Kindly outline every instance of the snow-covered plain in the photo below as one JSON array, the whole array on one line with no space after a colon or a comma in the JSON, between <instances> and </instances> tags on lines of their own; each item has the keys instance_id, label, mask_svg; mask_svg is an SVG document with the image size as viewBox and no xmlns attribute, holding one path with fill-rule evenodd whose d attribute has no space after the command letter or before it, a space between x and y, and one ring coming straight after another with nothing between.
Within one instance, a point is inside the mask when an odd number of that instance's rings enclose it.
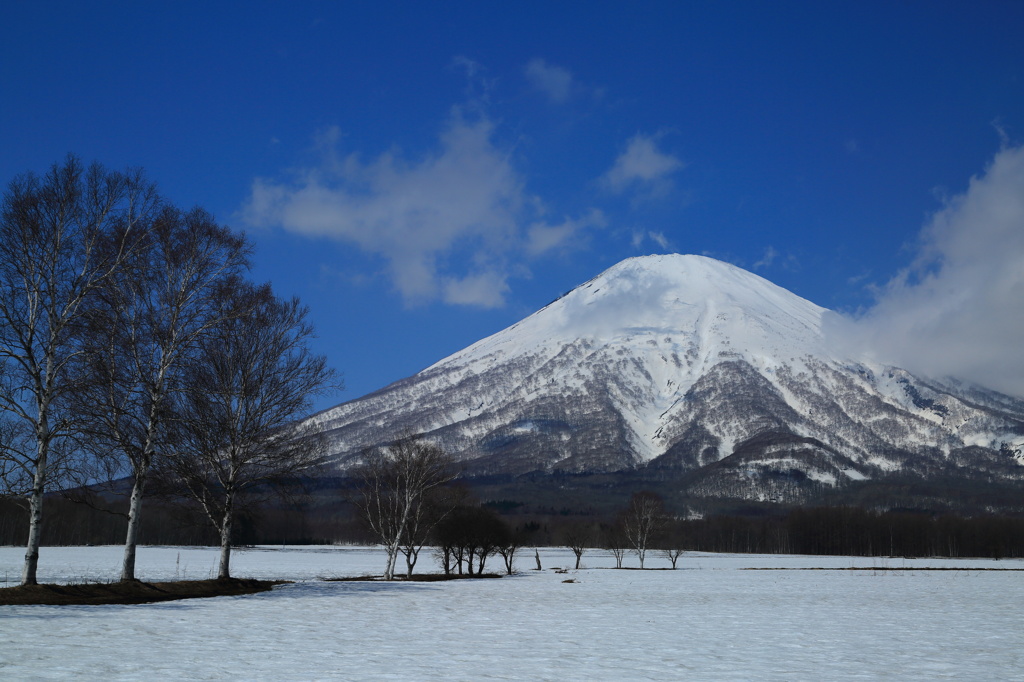
<instances>
[{"instance_id":1,"label":"snow-covered plain","mask_svg":"<svg viewBox=\"0 0 1024 682\"><path fill-rule=\"evenodd\" d=\"M497 580L432 583L323 582L320 578L380 573L385 557L379 549L350 547L263 547L235 553L232 566L235 576L298 580L263 594L127 606L0 606L0 679L204 680L431 679L597 680L668 679L725 680L1024 680L1023 572L980 569L1023 569L1024 561L685 554L676 570L611 570L613 558L595 549L584 555L585 568L562 574L552 569L574 565L567 550L541 549L544 570L535 572L532 549L517 559L518 575ZM42 548L40 582L74 582L115 579L120 555L119 547ZM203 548L141 547L137 571L143 580L208 578L215 574L217 551ZM1 547L0 572L14 584L18 578L24 548ZM668 568L667 561L649 555L647 567ZM437 570L424 552L424 570ZM857 570L746 570L811 568ZM924 571L925 567L954 568L948 571Z\"/></svg>"}]
</instances>

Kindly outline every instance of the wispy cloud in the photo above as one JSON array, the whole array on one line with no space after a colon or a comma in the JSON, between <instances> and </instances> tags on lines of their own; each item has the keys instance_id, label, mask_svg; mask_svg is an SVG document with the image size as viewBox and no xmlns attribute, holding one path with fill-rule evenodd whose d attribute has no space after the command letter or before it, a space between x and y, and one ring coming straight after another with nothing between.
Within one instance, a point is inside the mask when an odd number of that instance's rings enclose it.
<instances>
[{"instance_id":1,"label":"wispy cloud","mask_svg":"<svg viewBox=\"0 0 1024 682\"><path fill-rule=\"evenodd\" d=\"M754 270L757 270L769 267L773 264L779 255L779 252L774 247L769 245L766 249L761 259L756 262L752 266Z\"/></svg>"},{"instance_id":2,"label":"wispy cloud","mask_svg":"<svg viewBox=\"0 0 1024 682\"><path fill-rule=\"evenodd\" d=\"M340 152L341 136L338 129L330 128L318 137L319 161L284 178L256 178L241 216L252 227L277 227L309 237L324 237L346 242L385 259L393 285L409 305L437 300L452 304L492 307L502 306L509 290L508 277L518 263L566 245L570 237L600 222L593 215L551 226L536 217L544 203L526 192L524 176L512 165L510 151L495 143L495 124L485 116L469 117L456 106L440 134L436 150L412 161L399 150L390 150L369 161Z\"/></svg>"},{"instance_id":3,"label":"wispy cloud","mask_svg":"<svg viewBox=\"0 0 1024 682\"><path fill-rule=\"evenodd\" d=\"M658 144L661 135L638 134L629 140L625 149L619 156L612 167L601 177L601 184L615 193L621 193L629 189L634 189L654 195L662 195L671 188L671 175L684 167L684 163L676 157L659 149Z\"/></svg>"},{"instance_id":4,"label":"wispy cloud","mask_svg":"<svg viewBox=\"0 0 1024 682\"><path fill-rule=\"evenodd\" d=\"M868 349L875 357L933 376L954 376L1024 397L1024 354L1021 350L1024 333L1024 147L1003 147L982 175L972 178L966 191L947 200L944 207L931 218L921 233L919 253L911 265L880 290L876 304L857 320L832 331Z\"/></svg>"},{"instance_id":5,"label":"wispy cloud","mask_svg":"<svg viewBox=\"0 0 1024 682\"><path fill-rule=\"evenodd\" d=\"M663 251L673 251L671 241L665 236L663 232L655 231L636 230L632 232L631 246L637 250L641 250L648 241L652 242Z\"/></svg>"},{"instance_id":6,"label":"wispy cloud","mask_svg":"<svg viewBox=\"0 0 1024 682\"><path fill-rule=\"evenodd\" d=\"M529 83L536 89L543 93L553 102L557 104L563 104L569 100L577 86L574 82L573 75L569 70L559 66L549 64L541 58L533 58L525 68L525 75Z\"/></svg>"},{"instance_id":7,"label":"wispy cloud","mask_svg":"<svg viewBox=\"0 0 1024 682\"><path fill-rule=\"evenodd\" d=\"M783 253L770 244L765 249L761 258L752 265L752 269L756 271L771 268L780 268L785 270L792 271L799 269L799 262L796 256L791 253Z\"/></svg>"}]
</instances>

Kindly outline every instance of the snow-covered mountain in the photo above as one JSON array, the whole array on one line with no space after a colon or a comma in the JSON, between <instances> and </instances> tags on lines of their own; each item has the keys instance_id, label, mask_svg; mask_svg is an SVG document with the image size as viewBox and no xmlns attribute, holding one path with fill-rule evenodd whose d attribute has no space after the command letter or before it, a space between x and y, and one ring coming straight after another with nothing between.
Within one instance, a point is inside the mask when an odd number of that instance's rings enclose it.
<instances>
[{"instance_id":1,"label":"snow-covered mountain","mask_svg":"<svg viewBox=\"0 0 1024 682\"><path fill-rule=\"evenodd\" d=\"M845 356L831 348L822 327L833 313L735 266L700 256L666 255L626 259L518 323L384 389L313 416L327 431L332 451L342 467L366 446L387 442L404 433L424 433L442 444L476 474L520 474L534 471L605 472L645 470L649 475L681 480L689 495L796 500L807 491L900 472L923 476L961 472L1012 480L1024 479L1024 401L949 380L926 380L903 370Z\"/></svg>"}]
</instances>

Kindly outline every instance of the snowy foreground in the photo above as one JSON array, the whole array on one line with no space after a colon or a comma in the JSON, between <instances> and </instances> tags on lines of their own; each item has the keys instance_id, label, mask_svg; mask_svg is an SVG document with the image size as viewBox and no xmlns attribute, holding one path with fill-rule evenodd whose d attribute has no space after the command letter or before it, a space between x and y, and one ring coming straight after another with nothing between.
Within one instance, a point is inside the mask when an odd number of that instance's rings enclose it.
<instances>
[{"instance_id":1,"label":"snowy foreground","mask_svg":"<svg viewBox=\"0 0 1024 682\"><path fill-rule=\"evenodd\" d=\"M319 578L379 573L385 562L380 549L345 547L265 547L235 553L232 572L238 577L297 579L264 594L125 606L0 606L0 679L205 680L427 679L602 680L814 680L893 679L1024 680L1023 572L979 569L1023 569L1024 561L875 559L871 558L685 554L678 570L618 571L611 557L595 550L584 555L585 570L556 573L552 568L573 566L570 551L541 550L544 571L535 571L532 550L516 561L521 574L496 580L413 583L324 582ZM120 557L119 547L42 548L39 582L76 582L115 579ZM143 546L138 554L138 574L144 581L215 577L215 549ZM16 584L24 549L0 546L0 573ZM744 570L753 568L823 568L859 570ZM649 557L648 567L667 567L665 560ZM424 552L424 570L436 570ZM950 571L923 571L924 567L957 568Z\"/></svg>"}]
</instances>

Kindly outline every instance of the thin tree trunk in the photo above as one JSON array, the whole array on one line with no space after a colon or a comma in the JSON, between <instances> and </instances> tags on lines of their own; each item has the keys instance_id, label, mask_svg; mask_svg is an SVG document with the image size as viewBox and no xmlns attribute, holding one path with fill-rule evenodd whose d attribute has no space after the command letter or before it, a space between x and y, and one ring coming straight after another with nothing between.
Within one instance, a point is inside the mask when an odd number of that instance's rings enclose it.
<instances>
[{"instance_id":1,"label":"thin tree trunk","mask_svg":"<svg viewBox=\"0 0 1024 682\"><path fill-rule=\"evenodd\" d=\"M406 555L407 569L407 578L411 578L413 574L414 567L417 561L418 557L418 550L412 550Z\"/></svg>"},{"instance_id":2,"label":"thin tree trunk","mask_svg":"<svg viewBox=\"0 0 1024 682\"><path fill-rule=\"evenodd\" d=\"M140 472L135 478L130 503L128 518L128 524L124 549L120 581L136 581L135 573L137 538L140 525L140 517L145 481L145 472Z\"/></svg>"},{"instance_id":3,"label":"thin tree trunk","mask_svg":"<svg viewBox=\"0 0 1024 682\"><path fill-rule=\"evenodd\" d=\"M232 517L229 505L229 509L225 514L222 522L221 533L221 546L218 579L230 579L229 561L230 563L231 545Z\"/></svg>"}]
</instances>

